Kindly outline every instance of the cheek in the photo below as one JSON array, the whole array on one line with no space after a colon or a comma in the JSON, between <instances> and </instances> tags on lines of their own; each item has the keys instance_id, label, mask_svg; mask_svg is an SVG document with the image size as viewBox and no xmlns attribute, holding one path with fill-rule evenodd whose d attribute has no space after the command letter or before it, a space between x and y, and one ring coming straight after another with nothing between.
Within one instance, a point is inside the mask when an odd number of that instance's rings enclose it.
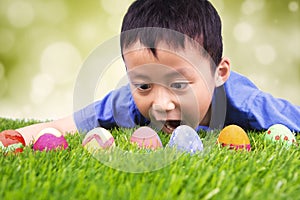
<instances>
[{"instance_id":1,"label":"cheek","mask_svg":"<svg viewBox=\"0 0 300 200\"><path fill-rule=\"evenodd\" d=\"M138 94L133 92L132 95L136 105L141 114L145 117L149 119L149 110L151 106L151 102L149 97L147 97L139 95Z\"/></svg>"},{"instance_id":2,"label":"cheek","mask_svg":"<svg viewBox=\"0 0 300 200\"><path fill-rule=\"evenodd\" d=\"M212 94L211 89L203 89L201 93L197 94L198 108L199 112L199 116L201 120L200 120L201 122L207 113L211 104L213 92Z\"/></svg>"},{"instance_id":3,"label":"cheek","mask_svg":"<svg viewBox=\"0 0 300 200\"><path fill-rule=\"evenodd\" d=\"M198 126L201 121L202 121L208 110L211 102L212 95L210 91L207 87L202 84L197 84L190 88L190 91L185 95L180 97L180 104L182 116L182 119L187 122L189 122L190 125L194 127Z\"/></svg>"},{"instance_id":4,"label":"cheek","mask_svg":"<svg viewBox=\"0 0 300 200\"><path fill-rule=\"evenodd\" d=\"M191 92L191 93L185 95L180 97L180 103L179 101L181 116L181 120L183 120L188 125L192 127L196 127L199 123L200 122L199 115L198 105L199 103L195 94Z\"/></svg>"},{"instance_id":5,"label":"cheek","mask_svg":"<svg viewBox=\"0 0 300 200\"><path fill-rule=\"evenodd\" d=\"M205 96L199 96L198 99L198 110L202 111L199 113L202 121L203 118L206 114L208 110L211 103L211 97L209 93Z\"/></svg>"}]
</instances>

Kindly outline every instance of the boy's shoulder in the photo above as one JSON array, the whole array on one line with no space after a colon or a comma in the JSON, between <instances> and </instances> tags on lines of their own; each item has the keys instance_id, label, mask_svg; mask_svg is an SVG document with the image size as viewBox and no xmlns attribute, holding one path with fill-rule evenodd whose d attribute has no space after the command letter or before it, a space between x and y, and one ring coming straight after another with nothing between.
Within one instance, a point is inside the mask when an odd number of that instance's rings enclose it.
<instances>
[{"instance_id":1,"label":"boy's shoulder","mask_svg":"<svg viewBox=\"0 0 300 200\"><path fill-rule=\"evenodd\" d=\"M255 85L250 79L243 75L237 72L233 71L231 71L230 74L229 79L226 81L225 86L226 87L235 87L240 85L237 85L238 83L248 87L252 87L253 88L258 89Z\"/></svg>"},{"instance_id":2,"label":"boy's shoulder","mask_svg":"<svg viewBox=\"0 0 300 200\"><path fill-rule=\"evenodd\" d=\"M245 76L233 71L232 70L228 79L224 85L224 89L228 100L240 105L244 104L247 102L252 100L258 93L262 92L252 81Z\"/></svg>"},{"instance_id":3,"label":"boy's shoulder","mask_svg":"<svg viewBox=\"0 0 300 200\"><path fill-rule=\"evenodd\" d=\"M260 109L261 105L257 107L252 107L255 101L258 94L262 93L255 85L252 81L246 77L236 72L231 71L229 78L224 85L224 91L226 98L226 119L227 123L234 123L239 124L243 127L251 128L248 121L249 116L252 112L256 112L257 109Z\"/></svg>"}]
</instances>

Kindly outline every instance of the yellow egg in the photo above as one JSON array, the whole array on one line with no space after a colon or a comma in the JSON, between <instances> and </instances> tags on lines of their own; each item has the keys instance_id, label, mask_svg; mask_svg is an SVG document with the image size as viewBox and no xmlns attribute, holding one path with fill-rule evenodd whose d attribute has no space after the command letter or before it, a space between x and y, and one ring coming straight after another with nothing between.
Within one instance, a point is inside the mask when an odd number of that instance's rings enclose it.
<instances>
[{"instance_id":1,"label":"yellow egg","mask_svg":"<svg viewBox=\"0 0 300 200\"><path fill-rule=\"evenodd\" d=\"M222 129L217 140L217 142L223 146L229 146L231 150L232 149L247 149L249 152L251 149L250 141L245 131L240 127L236 125L229 125Z\"/></svg>"}]
</instances>

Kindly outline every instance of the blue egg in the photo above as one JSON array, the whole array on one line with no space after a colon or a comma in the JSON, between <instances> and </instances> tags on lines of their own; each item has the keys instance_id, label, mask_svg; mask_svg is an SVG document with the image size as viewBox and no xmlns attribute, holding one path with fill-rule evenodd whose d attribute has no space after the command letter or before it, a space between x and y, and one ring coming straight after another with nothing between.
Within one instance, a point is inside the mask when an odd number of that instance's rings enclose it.
<instances>
[{"instance_id":1,"label":"blue egg","mask_svg":"<svg viewBox=\"0 0 300 200\"><path fill-rule=\"evenodd\" d=\"M169 142L167 146L171 147L175 147L178 149L177 150L185 152L192 154L190 155L197 153L195 152L203 151L203 145L201 140L196 131L192 128L186 125L182 125L180 126L179 126L174 130L172 134Z\"/></svg>"}]
</instances>

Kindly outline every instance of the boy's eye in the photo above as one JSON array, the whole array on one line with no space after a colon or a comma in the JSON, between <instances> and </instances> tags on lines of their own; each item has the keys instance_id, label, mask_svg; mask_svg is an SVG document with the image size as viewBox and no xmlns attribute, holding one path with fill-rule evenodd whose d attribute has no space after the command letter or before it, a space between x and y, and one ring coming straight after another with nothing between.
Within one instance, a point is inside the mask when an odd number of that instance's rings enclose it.
<instances>
[{"instance_id":1,"label":"boy's eye","mask_svg":"<svg viewBox=\"0 0 300 200\"><path fill-rule=\"evenodd\" d=\"M134 84L136 88L142 91L145 91L151 89L151 84Z\"/></svg>"},{"instance_id":2,"label":"boy's eye","mask_svg":"<svg viewBox=\"0 0 300 200\"><path fill-rule=\"evenodd\" d=\"M172 83L171 86L172 88L177 89L185 89L187 87L188 83L184 82L179 82L177 83Z\"/></svg>"}]
</instances>

